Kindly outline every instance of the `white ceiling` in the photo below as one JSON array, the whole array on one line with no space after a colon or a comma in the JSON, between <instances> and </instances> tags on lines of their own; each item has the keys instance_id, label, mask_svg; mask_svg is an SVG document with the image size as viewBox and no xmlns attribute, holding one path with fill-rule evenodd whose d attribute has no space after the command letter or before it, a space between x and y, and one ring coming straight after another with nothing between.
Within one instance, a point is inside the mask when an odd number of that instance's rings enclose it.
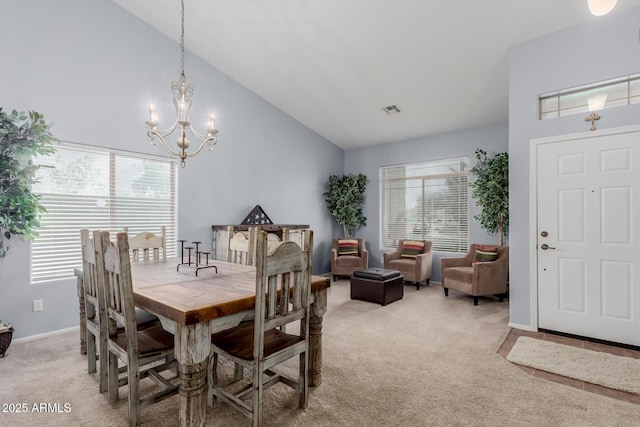
<instances>
[{"instance_id":1,"label":"white ceiling","mask_svg":"<svg viewBox=\"0 0 640 427\"><path fill-rule=\"evenodd\" d=\"M187 48L252 91L343 149L350 149L498 123L506 123L508 115L508 47L577 24L600 19L589 14L586 0L448 0L185 0L185 43ZM180 0L112 0L178 43L180 33ZM620 0L613 13L640 5L640 0ZM396 104L403 112L387 116L382 107Z\"/></svg>"}]
</instances>

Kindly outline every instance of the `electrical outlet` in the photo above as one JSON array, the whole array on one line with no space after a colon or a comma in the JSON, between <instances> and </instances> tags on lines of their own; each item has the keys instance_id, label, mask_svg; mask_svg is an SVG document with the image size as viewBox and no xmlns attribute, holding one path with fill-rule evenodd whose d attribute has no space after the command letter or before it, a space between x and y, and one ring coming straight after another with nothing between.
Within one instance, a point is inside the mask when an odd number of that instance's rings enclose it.
<instances>
[{"instance_id":1,"label":"electrical outlet","mask_svg":"<svg viewBox=\"0 0 640 427\"><path fill-rule=\"evenodd\" d=\"M33 300L33 310L34 312L43 311L43 299Z\"/></svg>"}]
</instances>

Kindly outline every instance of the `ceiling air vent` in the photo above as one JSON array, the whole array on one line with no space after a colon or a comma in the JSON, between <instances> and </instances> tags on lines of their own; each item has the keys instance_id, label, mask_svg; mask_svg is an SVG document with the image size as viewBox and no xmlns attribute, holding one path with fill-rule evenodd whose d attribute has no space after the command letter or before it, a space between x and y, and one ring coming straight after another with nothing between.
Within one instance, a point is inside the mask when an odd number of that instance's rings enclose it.
<instances>
[{"instance_id":1,"label":"ceiling air vent","mask_svg":"<svg viewBox=\"0 0 640 427\"><path fill-rule=\"evenodd\" d=\"M383 107L383 109L387 114L391 115L399 113L401 110L395 105L391 105L389 106Z\"/></svg>"}]
</instances>

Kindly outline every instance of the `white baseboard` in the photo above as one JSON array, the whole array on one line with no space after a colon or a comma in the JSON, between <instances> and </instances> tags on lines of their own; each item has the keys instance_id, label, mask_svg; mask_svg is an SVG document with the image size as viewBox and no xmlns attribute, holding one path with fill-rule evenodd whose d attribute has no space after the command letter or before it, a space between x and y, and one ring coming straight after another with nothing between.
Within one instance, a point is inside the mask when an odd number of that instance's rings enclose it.
<instances>
[{"instance_id":1,"label":"white baseboard","mask_svg":"<svg viewBox=\"0 0 640 427\"><path fill-rule=\"evenodd\" d=\"M529 325L524 325L511 322L508 323L509 327L516 329L524 330L533 332L537 332L538 331L537 328L535 328Z\"/></svg>"},{"instance_id":2,"label":"white baseboard","mask_svg":"<svg viewBox=\"0 0 640 427\"><path fill-rule=\"evenodd\" d=\"M69 328L52 331L41 334L33 335L26 337L24 337L17 339L11 341L15 343L24 342L35 340L46 337L53 336L68 332L75 330L79 331L79 326L75 326Z\"/></svg>"}]
</instances>

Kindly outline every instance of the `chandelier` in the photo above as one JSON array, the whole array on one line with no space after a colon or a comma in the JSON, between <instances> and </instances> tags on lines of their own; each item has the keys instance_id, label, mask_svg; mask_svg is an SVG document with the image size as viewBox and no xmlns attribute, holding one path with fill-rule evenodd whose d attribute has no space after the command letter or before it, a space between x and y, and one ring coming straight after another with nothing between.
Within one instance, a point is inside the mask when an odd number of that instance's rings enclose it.
<instances>
[{"instance_id":1,"label":"chandelier","mask_svg":"<svg viewBox=\"0 0 640 427\"><path fill-rule=\"evenodd\" d=\"M148 128L147 133L150 143L154 146L156 140L160 142L166 151L173 156L178 156L181 160L181 165L184 169L186 159L195 156L202 151L203 148L208 145L210 152L217 142L216 135L219 131L215 127L213 112L209 118L206 135L197 132L191 125L189 116L194 88L193 84L187 84L184 70L185 66L184 27L184 0L181 0L181 36L180 40L181 48L181 73L177 82L173 81L171 85L171 89L173 96L173 102L177 112L176 120L170 128L164 131L158 130L158 118L153 104L149 104L149 121L145 122ZM179 132L179 136L177 140L177 151L173 151L166 142L165 138L172 134L177 128ZM191 144L187 136L187 129L201 144L198 149L190 153L187 150Z\"/></svg>"}]
</instances>

